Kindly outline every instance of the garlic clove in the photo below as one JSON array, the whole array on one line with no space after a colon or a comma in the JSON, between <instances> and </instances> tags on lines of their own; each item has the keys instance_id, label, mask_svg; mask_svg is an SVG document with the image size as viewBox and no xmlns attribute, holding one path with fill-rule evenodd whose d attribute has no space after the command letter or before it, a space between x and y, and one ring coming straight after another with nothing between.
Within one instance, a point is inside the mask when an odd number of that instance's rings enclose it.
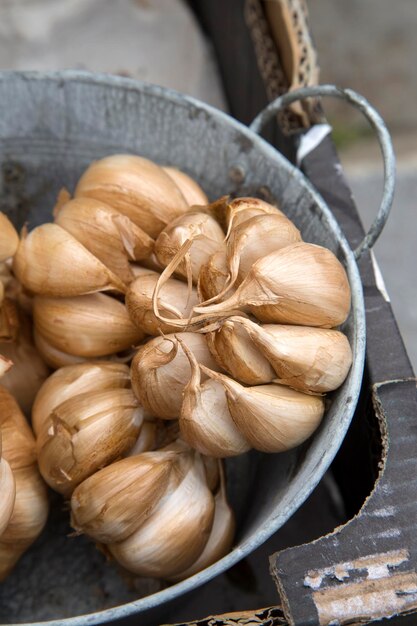
<instances>
[{"instance_id":1,"label":"garlic clove","mask_svg":"<svg viewBox=\"0 0 417 626\"><path fill-rule=\"evenodd\" d=\"M130 267L129 260L139 260L150 255L153 249L154 241L127 217L121 214L102 202L89 198L76 198L61 206L55 218L55 223L66 230L109 269L125 283L129 284L134 277Z\"/></svg>"},{"instance_id":2,"label":"garlic clove","mask_svg":"<svg viewBox=\"0 0 417 626\"><path fill-rule=\"evenodd\" d=\"M6 528L0 535L0 581L4 580L16 563L22 554L37 537L45 525L48 512L48 500L45 486L40 477L36 464L35 440L27 422L15 400L7 390L0 386L0 429L2 441L2 457L9 465L12 471L15 483L15 497L12 513ZM4 496L2 492L2 506Z\"/></svg>"},{"instance_id":3,"label":"garlic clove","mask_svg":"<svg viewBox=\"0 0 417 626\"><path fill-rule=\"evenodd\" d=\"M146 419L145 416L143 424L138 437L132 448L126 453L125 457L130 457L138 455L148 451L152 451L157 449L158 433L159 427L160 429L159 423L151 419Z\"/></svg>"},{"instance_id":4,"label":"garlic clove","mask_svg":"<svg viewBox=\"0 0 417 626\"><path fill-rule=\"evenodd\" d=\"M182 347L188 358L191 366L192 376L184 391L179 423L182 437L189 445L204 455L221 458L238 455L249 450L250 446L236 427L230 414L225 391L221 383L215 380L210 379L201 384L200 369L194 356L184 343Z\"/></svg>"},{"instance_id":5,"label":"garlic clove","mask_svg":"<svg viewBox=\"0 0 417 626\"><path fill-rule=\"evenodd\" d=\"M40 387L49 375L49 369L41 357L32 340L31 324L28 318L20 314L19 317L19 334L14 342L4 343L0 343L0 352L2 356L13 362L13 366L2 379L2 384L16 399L21 409L26 415L30 415L31 408L35 397Z\"/></svg>"},{"instance_id":6,"label":"garlic clove","mask_svg":"<svg viewBox=\"0 0 417 626\"><path fill-rule=\"evenodd\" d=\"M50 344L40 333L35 327L33 333L34 343L39 354L45 363L51 368L56 370L57 369L68 365L72 365L85 362L86 358L71 355L60 350Z\"/></svg>"},{"instance_id":7,"label":"garlic clove","mask_svg":"<svg viewBox=\"0 0 417 626\"><path fill-rule=\"evenodd\" d=\"M138 277L129 287L126 296L126 306L130 317L136 326L148 334L157 336L161 333L175 332L175 328L166 323L159 321L154 314L152 297L159 278L159 274L153 273ZM199 303L197 292L193 289L189 295L187 286L182 282L170 277L160 289L158 296L158 309L165 318L186 318L191 314L193 307Z\"/></svg>"},{"instance_id":8,"label":"garlic clove","mask_svg":"<svg viewBox=\"0 0 417 626\"><path fill-rule=\"evenodd\" d=\"M21 238L19 246L13 260L13 270L16 277L24 287L33 293L46 296L64 297L81 295L106 290L115 290L125 293L125 287L121 280L115 275L68 232L56 224L47 223L37 227L28 234L24 231Z\"/></svg>"},{"instance_id":9,"label":"garlic clove","mask_svg":"<svg viewBox=\"0 0 417 626\"><path fill-rule=\"evenodd\" d=\"M49 417L51 424L46 434L43 430L37 440L40 471L45 481L55 490L66 496L70 495L75 487L98 470L114 461L132 447L138 436L143 420L143 411L130 389L112 389L107 391L88 392L69 399L62 403L53 410Z\"/></svg>"},{"instance_id":10,"label":"garlic clove","mask_svg":"<svg viewBox=\"0 0 417 626\"><path fill-rule=\"evenodd\" d=\"M110 552L123 567L136 574L150 577L169 578L188 568L198 557L204 549L209 537L214 517L214 499L206 484L203 465L200 456L195 456L192 463L185 476L178 485L177 479L172 480L165 494L159 501L152 514L140 528L124 541L109 545Z\"/></svg>"},{"instance_id":11,"label":"garlic clove","mask_svg":"<svg viewBox=\"0 0 417 626\"><path fill-rule=\"evenodd\" d=\"M118 461L100 470L81 483L72 494L71 503L71 524L77 531L85 533L95 540L106 544L122 541L138 529L150 516L167 489L176 454L171 452L148 452Z\"/></svg>"},{"instance_id":12,"label":"garlic clove","mask_svg":"<svg viewBox=\"0 0 417 626\"><path fill-rule=\"evenodd\" d=\"M322 393L334 390L342 384L348 374L352 361L352 352L346 336L338 330L300 326L294 326L266 324L262 326L254 323L245 317L229 318L227 323L234 326L239 325L245 329L260 352L264 355L275 370L277 382L305 392Z\"/></svg>"},{"instance_id":13,"label":"garlic clove","mask_svg":"<svg viewBox=\"0 0 417 626\"><path fill-rule=\"evenodd\" d=\"M212 528L210 534L208 541L203 551L197 560L187 569L170 579L173 582L178 582L184 580L208 567L218 561L230 551L233 542L236 524L233 512L227 501L224 479L222 476L221 486L215 497L215 510Z\"/></svg>"},{"instance_id":14,"label":"garlic clove","mask_svg":"<svg viewBox=\"0 0 417 626\"><path fill-rule=\"evenodd\" d=\"M15 254L18 247L19 241L19 237L14 227L8 217L4 213L0 212L0 262L4 261L11 257Z\"/></svg>"},{"instance_id":15,"label":"garlic clove","mask_svg":"<svg viewBox=\"0 0 417 626\"><path fill-rule=\"evenodd\" d=\"M152 339L139 349L132 361L131 368L132 389L145 409L154 416L164 419L178 419L181 409L183 391L191 376L191 368L187 357L178 341L177 337L191 350L197 361L215 370L220 369L209 351L204 337L195 333L178 333Z\"/></svg>"},{"instance_id":16,"label":"garlic clove","mask_svg":"<svg viewBox=\"0 0 417 626\"><path fill-rule=\"evenodd\" d=\"M208 204L208 197L196 181L182 171L174 167L168 166L164 166L163 169L166 174L168 174L180 190L189 206L201 205L203 206Z\"/></svg>"},{"instance_id":17,"label":"garlic clove","mask_svg":"<svg viewBox=\"0 0 417 626\"><path fill-rule=\"evenodd\" d=\"M237 309L243 310L248 309L262 322L282 323L330 328L342 324L347 318L350 308L350 288L346 273L341 263L329 249L313 244L299 242L272 253L258 260L233 295L222 302L212 305L195 307L194 312L202 315L192 318L191 323L220 318Z\"/></svg>"},{"instance_id":18,"label":"garlic clove","mask_svg":"<svg viewBox=\"0 0 417 626\"><path fill-rule=\"evenodd\" d=\"M14 507L16 491L15 480L9 464L4 458L0 458L0 491L1 495L0 512L0 538L8 524Z\"/></svg>"},{"instance_id":19,"label":"garlic clove","mask_svg":"<svg viewBox=\"0 0 417 626\"><path fill-rule=\"evenodd\" d=\"M130 385L129 367L123 364L103 361L85 363L63 367L55 372L44 382L35 399L32 411L32 424L35 434L39 435L41 431L47 423L48 418L54 409L64 402L79 395L92 391L96 392L117 389L128 389Z\"/></svg>"},{"instance_id":20,"label":"garlic clove","mask_svg":"<svg viewBox=\"0 0 417 626\"><path fill-rule=\"evenodd\" d=\"M155 239L167 224L180 215L188 210L188 205L180 190L169 175L160 167L151 161L142 157L125 154L119 154L106 157L91 164L81 177L76 188L75 197L87 197L96 199L107 204L127 217L151 237Z\"/></svg>"},{"instance_id":21,"label":"garlic clove","mask_svg":"<svg viewBox=\"0 0 417 626\"><path fill-rule=\"evenodd\" d=\"M0 537L0 581L4 580L9 574L19 559L40 534L46 523L48 512L48 498L46 489L35 464L27 467L12 468L16 486L16 495L12 514L7 527Z\"/></svg>"},{"instance_id":22,"label":"garlic clove","mask_svg":"<svg viewBox=\"0 0 417 626\"><path fill-rule=\"evenodd\" d=\"M262 385L254 387L244 387L230 377L210 371L203 366L202 370L223 385L225 389L230 412L237 427L245 438L255 449L266 452L282 452L297 446L309 438L319 425L324 413L324 401L322 397L305 394L287 387L276 384Z\"/></svg>"},{"instance_id":23,"label":"garlic clove","mask_svg":"<svg viewBox=\"0 0 417 626\"><path fill-rule=\"evenodd\" d=\"M230 318L223 323L219 329L206 334L207 344L211 353L221 368L227 372L234 378L248 385L255 385L269 383L276 377L276 373L270 363L267 359L254 343L243 325L235 324L229 320L235 318Z\"/></svg>"},{"instance_id":24,"label":"garlic clove","mask_svg":"<svg viewBox=\"0 0 417 626\"><path fill-rule=\"evenodd\" d=\"M186 241L192 240L192 244L184 259L176 268L176 275L186 279L191 271L193 283L197 284L201 266L207 262L211 255L220 250L225 249L225 234L215 219L208 214L198 211L190 211L172 222L161 232L155 243L155 253L158 260L163 266L167 267Z\"/></svg>"},{"instance_id":25,"label":"garlic clove","mask_svg":"<svg viewBox=\"0 0 417 626\"><path fill-rule=\"evenodd\" d=\"M234 223L229 234L227 244L227 262L230 274L230 279L227 284L227 292L239 279L240 283L251 269L255 262L270 253L274 252L294 243L301 241L301 236L299 231L289 219L279 212L271 214L265 213L251 217L239 223Z\"/></svg>"},{"instance_id":26,"label":"garlic clove","mask_svg":"<svg viewBox=\"0 0 417 626\"><path fill-rule=\"evenodd\" d=\"M34 437L27 421L21 411L14 397L2 386L0 386L0 430L2 438L2 456L10 465L13 471L17 468L30 466L36 464L36 450Z\"/></svg>"},{"instance_id":27,"label":"garlic clove","mask_svg":"<svg viewBox=\"0 0 417 626\"><path fill-rule=\"evenodd\" d=\"M83 357L92 357L106 356L128 349L141 342L144 336L143 331L139 330L131 321L125 306L114 298L100 293L68 298L48 298L35 297L34 302L34 323L36 332L40 334L45 341L58 350L68 354Z\"/></svg>"}]
</instances>

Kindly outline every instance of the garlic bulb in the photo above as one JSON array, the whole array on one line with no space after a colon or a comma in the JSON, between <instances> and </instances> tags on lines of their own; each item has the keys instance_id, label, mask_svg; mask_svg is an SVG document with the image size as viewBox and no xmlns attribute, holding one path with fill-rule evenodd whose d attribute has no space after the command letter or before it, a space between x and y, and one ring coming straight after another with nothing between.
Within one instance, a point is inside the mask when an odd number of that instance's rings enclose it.
<instances>
[{"instance_id":1,"label":"garlic bulb","mask_svg":"<svg viewBox=\"0 0 417 626\"><path fill-rule=\"evenodd\" d=\"M91 391L97 392L118 389L130 389L129 369L127 365L103 361L84 363L63 367L52 374L44 383L36 396L32 411L32 424L35 434L39 437L42 431L49 429L50 424L49 418L54 409L64 402L79 395L85 394Z\"/></svg>"},{"instance_id":2,"label":"garlic bulb","mask_svg":"<svg viewBox=\"0 0 417 626\"><path fill-rule=\"evenodd\" d=\"M155 273L149 273L138 278L130 285L126 295L126 306L130 317L136 326L148 334L156 336L161 333L169 333L177 330L168 324L160 321L154 316L152 298L159 276ZM197 305L199 301L197 293L194 289L189 293L186 285L178 280L171 278L164 283L158 294L158 309L165 318L186 318L191 314L193 307Z\"/></svg>"},{"instance_id":3,"label":"garlic bulb","mask_svg":"<svg viewBox=\"0 0 417 626\"><path fill-rule=\"evenodd\" d=\"M208 200L207 196L197 182L182 171L174 167L166 166L162 168L166 174L170 176L181 192L189 206L199 205L204 206L208 204Z\"/></svg>"},{"instance_id":4,"label":"garlic bulb","mask_svg":"<svg viewBox=\"0 0 417 626\"><path fill-rule=\"evenodd\" d=\"M201 266L206 262L212 254L225 248L225 235L221 228L214 218L207 214L197 211L191 211L172 222L161 232L155 243L155 253L159 262L166 267L174 258L186 241L191 240L192 244L182 260L175 269L177 275L186 278L192 275L193 283L197 284Z\"/></svg>"},{"instance_id":5,"label":"garlic bulb","mask_svg":"<svg viewBox=\"0 0 417 626\"><path fill-rule=\"evenodd\" d=\"M203 551L197 560L185 570L170 579L173 583L185 579L208 567L219 560L230 551L233 541L235 530L235 520L233 512L227 501L224 477L222 472L220 488L215 497L215 510L212 528L210 534L208 541Z\"/></svg>"},{"instance_id":6,"label":"garlic bulb","mask_svg":"<svg viewBox=\"0 0 417 626\"><path fill-rule=\"evenodd\" d=\"M252 197L239 197L229 201L227 196L217 200L209 205L208 204L207 210L221 225L224 230L229 234L232 227L235 227L254 216L266 214L278 214L285 216L278 208L260 199Z\"/></svg>"},{"instance_id":7,"label":"garlic bulb","mask_svg":"<svg viewBox=\"0 0 417 626\"><path fill-rule=\"evenodd\" d=\"M13 260L13 270L16 277L26 289L38 295L64 297L81 295L106 290L126 291L123 282L69 233L56 224L47 223L37 227L29 233L23 232L19 246Z\"/></svg>"},{"instance_id":8,"label":"garlic bulb","mask_svg":"<svg viewBox=\"0 0 417 626\"><path fill-rule=\"evenodd\" d=\"M102 202L91 198L76 198L64 204L56 213L55 223L67 231L108 268L113 273L127 284L134 278L130 267L129 260L138 260L148 257L153 250L154 240L128 218Z\"/></svg>"},{"instance_id":9,"label":"garlic bulb","mask_svg":"<svg viewBox=\"0 0 417 626\"><path fill-rule=\"evenodd\" d=\"M205 320L220 318L237 309L247 308L261 321L323 327L334 327L344 322L349 314L350 306L350 287L344 268L332 252L325 248L312 244L300 242L281 249L258 260L233 295L223 302L214 305L195 307L195 312L203 314ZM201 321L202 316L191 319L191 322ZM183 321L183 325L190 323Z\"/></svg>"},{"instance_id":10,"label":"garlic bulb","mask_svg":"<svg viewBox=\"0 0 417 626\"><path fill-rule=\"evenodd\" d=\"M223 291L224 288L229 277L229 272L227 264L226 250L222 249L210 256L206 263L201 266L199 276L197 288L200 298L202 302L212 299ZM230 296L232 292L231 287L229 293Z\"/></svg>"},{"instance_id":11,"label":"garlic bulb","mask_svg":"<svg viewBox=\"0 0 417 626\"><path fill-rule=\"evenodd\" d=\"M166 493L158 502L149 518L131 535L123 541L109 545L110 552L123 567L136 574L143 576L169 578L178 574L190 566L201 554L209 538L214 516L214 501L213 496L206 483L203 464L198 454L193 453L185 475L179 482L173 471Z\"/></svg>"},{"instance_id":12,"label":"garlic bulb","mask_svg":"<svg viewBox=\"0 0 417 626\"><path fill-rule=\"evenodd\" d=\"M319 425L324 412L324 401L322 397L305 394L287 387L273 383L252 387L244 387L230 377L210 371L202 365L201 367L208 375L222 384L225 390L231 416L237 427L251 446L258 450L266 452L281 452L299 445L309 437Z\"/></svg>"},{"instance_id":13,"label":"garlic bulb","mask_svg":"<svg viewBox=\"0 0 417 626\"><path fill-rule=\"evenodd\" d=\"M236 219L231 228L227 241L227 264L229 271L229 276L224 289L218 296L218 299L233 287L239 277L239 283L247 275L256 261L272 252L274 252L294 243L301 241L301 236L299 231L291 221L280 212L273 214L264 213L246 219L242 222ZM246 212L241 211L238 216Z\"/></svg>"},{"instance_id":14,"label":"garlic bulb","mask_svg":"<svg viewBox=\"0 0 417 626\"><path fill-rule=\"evenodd\" d=\"M75 529L88 535L96 541L107 543L123 541L138 529L150 516L167 489L177 456L174 452L156 451L158 452L147 452L120 460L100 470L81 483L72 494L71 503L71 524Z\"/></svg>"},{"instance_id":15,"label":"garlic bulb","mask_svg":"<svg viewBox=\"0 0 417 626\"><path fill-rule=\"evenodd\" d=\"M264 355L257 347L246 330L245 326L230 322L231 319L245 319L244 318L230 318L221 324L219 329L206 335L207 344L211 353L219 365L234 378L248 385L254 385L268 383L276 378L276 374L268 359Z\"/></svg>"},{"instance_id":16,"label":"garlic bulb","mask_svg":"<svg viewBox=\"0 0 417 626\"><path fill-rule=\"evenodd\" d=\"M13 366L3 378L1 382L4 387L14 396L23 412L29 417L34 399L40 387L49 375L49 370L33 343L31 333L30 321L20 313L19 320L19 333L14 342L0 343L0 354L13 362Z\"/></svg>"},{"instance_id":17,"label":"garlic bulb","mask_svg":"<svg viewBox=\"0 0 417 626\"><path fill-rule=\"evenodd\" d=\"M69 495L77 485L99 469L114 461L133 445L139 433L143 420L143 412L131 390L117 388L103 391L89 391L66 400L54 408L48 419L51 424L47 432L38 437L39 467L44 480L55 490L65 495Z\"/></svg>"},{"instance_id":18,"label":"garlic bulb","mask_svg":"<svg viewBox=\"0 0 417 626\"><path fill-rule=\"evenodd\" d=\"M34 323L37 333L51 346L65 353L82 357L92 357L105 356L125 350L141 342L145 334L135 326L131 321L125 306L115 299L104 294L99 293L69 298L46 298L36 297L34 301Z\"/></svg>"},{"instance_id":19,"label":"garlic bulb","mask_svg":"<svg viewBox=\"0 0 417 626\"><path fill-rule=\"evenodd\" d=\"M349 371L352 361L352 353L348 340L344 334L336 330L303 326L292 326L267 324L262 326L242 317L232 317L227 320L222 329L226 326L235 329L239 326L246 331L256 348L268 361L274 369L279 383L307 392L324 393L338 388L344 381Z\"/></svg>"},{"instance_id":20,"label":"garlic bulb","mask_svg":"<svg viewBox=\"0 0 417 626\"><path fill-rule=\"evenodd\" d=\"M125 154L119 154L106 157L91 164L80 178L75 191L75 198L88 197L104 202L127 217L151 237L156 238L164 227L177 217L188 210L188 205L182 193L169 175L160 167L146 158Z\"/></svg>"},{"instance_id":21,"label":"garlic bulb","mask_svg":"<svg viewBox=\"0 0 417 626\"><path fill-rule=\"evenodd\" d=\"M4 261L11 257L15 254L18 247L19 241L19 237L14 227L8 218L4 213L0 212L0 262Z\"/></svg>"},{"instance_id":22,"label":"garlic bulb","mask_svg":"<svg viewBox=\"0 0 417 626\"><path fill-rule=\"evenodd\" d=\"M4 580L23 553L39 535L45 524L48 512L48 501L45 486L40 478L36 463L35 441L31 431L15 400L4 388L0 387L0 428L2 440L2 456L8 463L12 471L15 482L15 499L12 513L6 528L0 535L0 580ZM2 491L2 506L4 496Z\"/></svg>"},{"instance_id":23,"label":"garlic bulb","mask_svg":"<svg viewBox=\"0 0 417 626\"><path fill-rule=\"evenodd\" d=\"M139 349L132 362L131 367L132 388L144 408L153 415L165 419L178 419L181 408L183 391L191 376L191 368L187 357L178 341L177 337L191 350L197 361L215 370L219 368L209 351L204 337L194 333L178 333L174 335L169 335L152 339Z\"/></svg>"},{"instance_id":24,"label":"garlic bulb","mask_svg":"<svg viewBox=\"0 0 417 626\"><path fill-rule=\"evenodd\" d=\"M15 501L16 489L15 480L9 464L2 456L1 446L2 442L1 435L1 429L0 431L0 492L1 496L0 509L0 537L6 528L12 514Z\"/></svg>"},{"instance_id":25,"label":"garlic bulb","mask_svg":"<svg viewBox=\"0 0 417 626\"><path fill-rule=\"evenodd\" d=\"M194 356L185 344L181 344L184 351L189 359L192 370L192 376L184 391L179 423L182 437L189 445L203 454L220 458L238 455L249 450L250 446L236 427L230 414L225 392L221 383L210 378L201 384L201 379L199 366Z\"/></svg>"}]
</instances>

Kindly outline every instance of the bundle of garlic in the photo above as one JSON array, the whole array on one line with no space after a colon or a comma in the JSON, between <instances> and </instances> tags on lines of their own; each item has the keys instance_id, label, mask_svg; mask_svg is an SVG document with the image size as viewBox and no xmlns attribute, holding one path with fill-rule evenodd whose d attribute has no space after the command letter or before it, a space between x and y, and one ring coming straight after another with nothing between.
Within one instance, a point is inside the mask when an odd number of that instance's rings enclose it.
<instances>
[{"instance_id":1,"label":"bundle of garlic","mask_svg":"<svg viewBox=\"0 0 417 626\"><path fill-rule=\"evenodd\" d=\"M129 367L123 364L104 361L100 362L90 362L67 366L59 369L46 380L36 398L32 413L32 421L37 443L39 469L46 483L60 493L69 496L77 485L98 470L116 460L133 446L140 432L144 418L143 408L139 404L130 387Z\"/></svg>"},{"instance_id":2,"label":"bundle of garlic","mask_svg":"<svg viewBox=\"0 0 417 626\"><path fill-rule=\"evenodd\" d=\"M350 307L350 288L344 268L331 250L303 241L297 228L277 207L256 198L220 199L210 205L204 192L187 174L170 167L161 167L144 158L130 155L113 155L91 164L79 180L72 200L67 192L61 193L54 211L54 222L24 233L13 261L13 274L32 299L35 346L48 365L58 370L45 381L37 395L32 412L40 472L47 483L71 501L72 525L106 547L107 552L131 573L178 581L208 566L230 549L234 526L233 515L227 502L223 474L219 483L218 459L239 455L253 448L267 452L283 452L309 439L324 415L324 394L342 385L353 359L347 338L336 328L346 320Z\"/></svg>"},{"instance_id":3,"label":"bundle of garlic","mask_svg":"<svg viewBox=\"0 0 417 626\"><path fill-rule=\"evenodd\" d=\"M131 572L143 576L180 580L206 567L227 553L233 540L234 524L233 514L226 500L223 475L218 493L214 498L208 486L203 463L199 454L182 445L175 444L159 451L142 453L119 461L101 470L80 484L73 493L71 500L72 525L77 530L106 545L109 552L121 565Z\"/></svg>"},{"instance_id":4,"label":"bundle of garlic","mask_svg":"<svg viewBox=\"0 0 417 626\"><path fill-rule=\"evenodd\" d=\"M0 565L0 581L6 577L22 555L38 536L44 527L48 512L48 503L46 489L37 469L35 442L33 435L16 402L6 389L0 386L0 430L2 442L2 453L0 465L1 471L2 496L0 506ZM14 482L14 489L11 483L10 468L12 473ZM8 483L8 488L3 491L3 485L5 489ZM10 508L13 503L13 507L10 514ZM9 514L9 520L5 522Z\"/></svg>"}]
</instances>

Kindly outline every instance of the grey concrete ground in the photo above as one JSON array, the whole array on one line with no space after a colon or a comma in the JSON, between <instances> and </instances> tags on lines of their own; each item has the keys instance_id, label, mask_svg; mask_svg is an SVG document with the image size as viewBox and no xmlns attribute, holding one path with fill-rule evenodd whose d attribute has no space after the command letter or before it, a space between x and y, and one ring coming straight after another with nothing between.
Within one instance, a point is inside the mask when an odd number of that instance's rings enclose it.
<instances>
[{"instance_id":1,"label":"grey concrete ground","mask_svg":"<svg viewBox=\"0 0 417 626\"><path fill-rule=\"evenodd\" d=\"M417 370L417 279L416 275L417 259L417 133L411 133L404 136L395 134L394 141L398 161L396 193L392 210L387 224L374 249L392 303L393 309L415 371ZM358 207L365 225L369 225L374 217L381 197L382 181L382 168L376 140L368 140L341 152L341 158Z\"/></svg>"}]
</instances>

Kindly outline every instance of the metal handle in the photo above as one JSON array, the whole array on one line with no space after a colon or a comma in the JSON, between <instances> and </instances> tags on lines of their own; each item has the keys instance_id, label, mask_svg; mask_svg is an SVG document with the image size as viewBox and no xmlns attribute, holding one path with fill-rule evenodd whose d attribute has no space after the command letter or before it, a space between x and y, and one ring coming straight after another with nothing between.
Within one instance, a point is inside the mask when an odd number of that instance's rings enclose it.
<instances>
[{"instance_id":1,"label":"metal handle","mask_svg":"<svg viewBox=\"0 0 417 626\"><path fill-rule=\"evenodd\" d=\"M362 112L371 124L377 135L383 159L384 173L384 181L382 198L378 213L365 237L354 251L354 256L358 260L364 252L374 245L383 229L386 222L392 205L395 186L395 156L390 135L383 120L379 114L365 98L353 90L339 88L333 85L321 85L319 86L305 87L287 93L273 101L262 111L258 114L249 127L254 132L259 134L266 123L270 121L278 111L296 101L311 97L324 96L332 96L346 101Z\"/></svg>"}]
</instances>

